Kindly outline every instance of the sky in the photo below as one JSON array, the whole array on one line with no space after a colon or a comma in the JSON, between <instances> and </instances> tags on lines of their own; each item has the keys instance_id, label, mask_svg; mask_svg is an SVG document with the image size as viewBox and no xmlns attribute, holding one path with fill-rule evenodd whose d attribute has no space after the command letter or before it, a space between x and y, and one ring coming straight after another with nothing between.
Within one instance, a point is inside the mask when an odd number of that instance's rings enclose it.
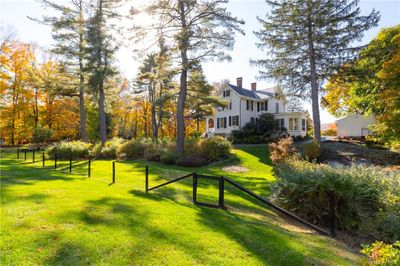
<instances>
[{"instance_id":1,"label":"sky","mask_svg":"<svg viewBox=\"0 0 400 266\"><path fill-rule=\"evenodd\" d=\"M243 77L243 84L244 88L250 88L250 83L257 82L257 89L270 88L275 84L257 79L258 73L257 67L251 66L249 62L250 59L259 59L266 56L266 52L258 49L255 44L258 40L253 32L261 28L256 16L263 18L269 9L264 0L231 0L228 4L228 10L235 16L244 20L246 23L243 27L245 35L237 35L234 49L230 53L232 60L229 62L207 62L203 64L204 71L209 82L213 82L228 79L231 83L235 83L237 77ZM17 32L18 39L25 42L32 42L44 47L51 47L53 41L51 37L51 30L49 26L42 25L28 19L28 16L38 18L44 15L52 14L51 10L43 8L41 4L34 0L0 0L0 21L3 25L10 26ZM400 0L361 0L359 4L362 14L367 15L374 9L380 12L381 18L378 27L373 28L366 32L361 43L365 44L371 41L382 28L395 25L400 23ZM140 61L132 55L132 47L128 45L120 48L117 55L119 67L123 74L130 80L135 77ZM325 110L321 109L321 123L333 123L336 119ZM304 106L311 113L311 105L305 101ZM137 3L144 0L132 0L131 3ZM128 39L124 43L130 44ZM58 0L61 2L65 0Z\"/></svg>"}]
</instances>

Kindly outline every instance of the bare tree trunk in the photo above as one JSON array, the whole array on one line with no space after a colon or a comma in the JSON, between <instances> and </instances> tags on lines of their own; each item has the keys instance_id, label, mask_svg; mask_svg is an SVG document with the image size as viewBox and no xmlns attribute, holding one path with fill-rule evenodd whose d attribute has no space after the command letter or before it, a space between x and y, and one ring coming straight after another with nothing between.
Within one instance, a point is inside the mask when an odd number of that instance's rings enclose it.
<instances>
[{"instance_id":1,"label":"bare tree trunk","mask_svg":"<svg viewBox=\"0 0 400 266\"><path fill-rule=\"evenodd\" d=\"M35 99L34 116L34 128L37 128L38 126L39 117L38 108L38 88L35 88Z\"/></svg>"},{"instance_id":2,"label":"bare tree trunk","mask_svg":"<svg viewBox=\"0 0 400 266\"><path fill-rule=\"evenodd\" d=\"M103 145L107 140L106 125L106 118L104 106L105 98L105 96L102 84L100 84L99 91L99 117L100 131L101 141Z\"/></svg>"},{"instance_id":3,"label":"bare tree trunk","mask_svg":"<svg viewBox=\"0 0 400 266\"><path fill-rule=\"evenodd\" d=\"M178 154L183 155L184 151L185 124L184 123L184 112L187 93L187 84L188 62L187 52L188 44L186 38L188 34L187 29L185 13L184 2L181 0L178 3L180 11L180 18L183 30L182 36L180 41L181 61L181 66L182 68L180 78L180 88L177 105L176 124L177 124L176 143L176 150Z\"/></svg>"},{"instance_id":4,"label":"bare tree trunk","mask_svg":"<svg viewBox=\"0 0 400 266\"><path fill-rule=\"evenodd\" d=\"M86 114L84 102L84 77L83 72L84 74L83 58L85 50L84 44L84 40L85 28L84 30L82 23L81 25L79 35L79 79L80 77L79 84L79 99L80 121L80 129L81 139L85 142L89 141L88 140L86 129ZM84 24L83 9L83 5L82 0L80 0L78 4L79 5L80 15L80 21Z\"/></svg>"},{"instance_id":5,"label":"bare tree trunk","mask_svg":"<svg viewBox=\"0 0 400 266\"><path fill-rule=\"evenodd\" d=\"M185 104L187 93L187 70L185 66L187 64L187 60L186 58L186 63L184 63L183 70L182 68L180 79L180 90L177 105L177 112L176 116L177 122L176 120L177 126L177 135L176 133L177 139L176 138L177 145L177 153L181 155L184 153L184 135L185 131L184 116L184 112Z\"/></svg>"},{"instance_id":6,"label":"bare tree trunk","mask_svg":"<svg viewBox=\"0 0 400 266\"><path fill-rule=\"evenodd\" d=\"M319 100L318 94L319 90L317 81L316 68L316 63L314 47L313 34L311 19L309 17L308 24L308 31L309 55L311 75L311 91L312 107L313 119L314 129L313 127L314 140L317 144L321 142L320 126Z\"/></svg>"}]
</instances>

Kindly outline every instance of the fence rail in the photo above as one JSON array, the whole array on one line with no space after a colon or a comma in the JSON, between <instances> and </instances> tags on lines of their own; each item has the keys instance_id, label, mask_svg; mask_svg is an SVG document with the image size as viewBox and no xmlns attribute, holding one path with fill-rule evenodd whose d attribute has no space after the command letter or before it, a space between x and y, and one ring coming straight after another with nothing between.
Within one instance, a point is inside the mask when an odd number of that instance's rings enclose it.
<instances>
[{"instance_id":1,"label":"fence rail","mask_svg":"<svg viewBox=\"0 0 400 266\"><path fill-rule=\"evenodd\" d=\"M155 186L153 187L149 187L149 167L146 165L145 172L145 189L147 193L151 191L190 177L193 178L192 186L193 192L193 203L200 206L225 209L224 201L225 185L225 181L245 193L262 202L277 211L318 232L318 233L335 237L335 226L334 195L332 191L328 192L329 225L329 231L323 229L299 217L291 212L284 209L274 204L268 200L260 196L229 178L222 176L213 176L194 173L190 173L176 178ZM198 179L202 179L217 180L219 183L218 204L205 203L197 200ZM116 161L112 161L112 183L116 183ZM17 149L17 158L19 158L22 151L24 154L24 160L26 160L26 153L30 151L26 149ZM88 169L87 173L88 177L91 177L91 158L89 155L88 160ZM69 172L72 173L72 155L69 159ZM54 159L54 168L57 169L57 154L55 152ZM43 152L42 157L42 166L45 167L45 155ZM35 151L32 151L32 160L35 164Z\"/></svg>"},{"instance_id":2,"label":"fence rail","mask_svg":"<svg viewBox=\"0 0 400 266\"><path fill-rule=\"evenodd\" d=\"M319 227L280 207L274 204L268 200L260 196L236 182L229 178L222 176L215 176L203 175L195 173L191 173L171 180L151 188L149 188L149 183L148 176L149 170L147 165L146 167L146 192L148 192L178 181L182 180L191 176L193 177L193 184L192 182L193 190L193 203L199 206L224 209L224 195L225 187L224 183L225 181L241 191L262 202L270 207L276 211L287 216L296 221L312 229L321 234L334 237L336 236L335 229L334 197L332 192L328 193L329 222L329 231ZM202 202L197 201L197 197L198 179L201 178L213 180L219 180L219 185L218 204L214 204Z\"/></svg>"}]
</instances>

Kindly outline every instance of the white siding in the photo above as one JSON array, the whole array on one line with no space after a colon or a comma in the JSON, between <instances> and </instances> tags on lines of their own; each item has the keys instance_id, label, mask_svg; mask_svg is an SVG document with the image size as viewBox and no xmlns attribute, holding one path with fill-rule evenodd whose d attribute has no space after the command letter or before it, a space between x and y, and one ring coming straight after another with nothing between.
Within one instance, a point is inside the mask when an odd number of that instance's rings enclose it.
<instances>
[{"instance_id":1,"label":"white siding","mask_svg":"<svg viewBox=\"0 0 400 266\"><path fill-rule=\"evenodd\" d=\"M369 126L375 122L375 121L373 117L367 117L360 115L353 115L340 119L336 121L337 129L337 135L340 137L358 137L365 136L370 134L372 133L368 131Z\"/></svg>"}]
</instances>

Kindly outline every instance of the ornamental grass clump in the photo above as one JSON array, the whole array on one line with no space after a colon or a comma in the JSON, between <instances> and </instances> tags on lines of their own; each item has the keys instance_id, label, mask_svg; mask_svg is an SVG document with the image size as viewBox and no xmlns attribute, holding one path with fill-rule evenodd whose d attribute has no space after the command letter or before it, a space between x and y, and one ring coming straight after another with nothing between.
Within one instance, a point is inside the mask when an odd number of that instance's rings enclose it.
<instances>
[{"instance_id":1,"label":"ornamental grass clump","mask_svg":"<svg viewBox=\"0 0 400 266\"><path fill-rule=\"evenodd\" d=\"M274 192L273 199L279 205L294 212L311 222L324 226L328 226L328 200L327 195L328 191L333 191L335 198L336 223L338 228L351 234L369 236L382 240L393 241L400 236L400 174L395 172L384 172L379 168L365 165L339 166L320 165L302 161L290 161L284 164L276 165L275 169L278 179Z\"/></svg>"}]
</instances>

